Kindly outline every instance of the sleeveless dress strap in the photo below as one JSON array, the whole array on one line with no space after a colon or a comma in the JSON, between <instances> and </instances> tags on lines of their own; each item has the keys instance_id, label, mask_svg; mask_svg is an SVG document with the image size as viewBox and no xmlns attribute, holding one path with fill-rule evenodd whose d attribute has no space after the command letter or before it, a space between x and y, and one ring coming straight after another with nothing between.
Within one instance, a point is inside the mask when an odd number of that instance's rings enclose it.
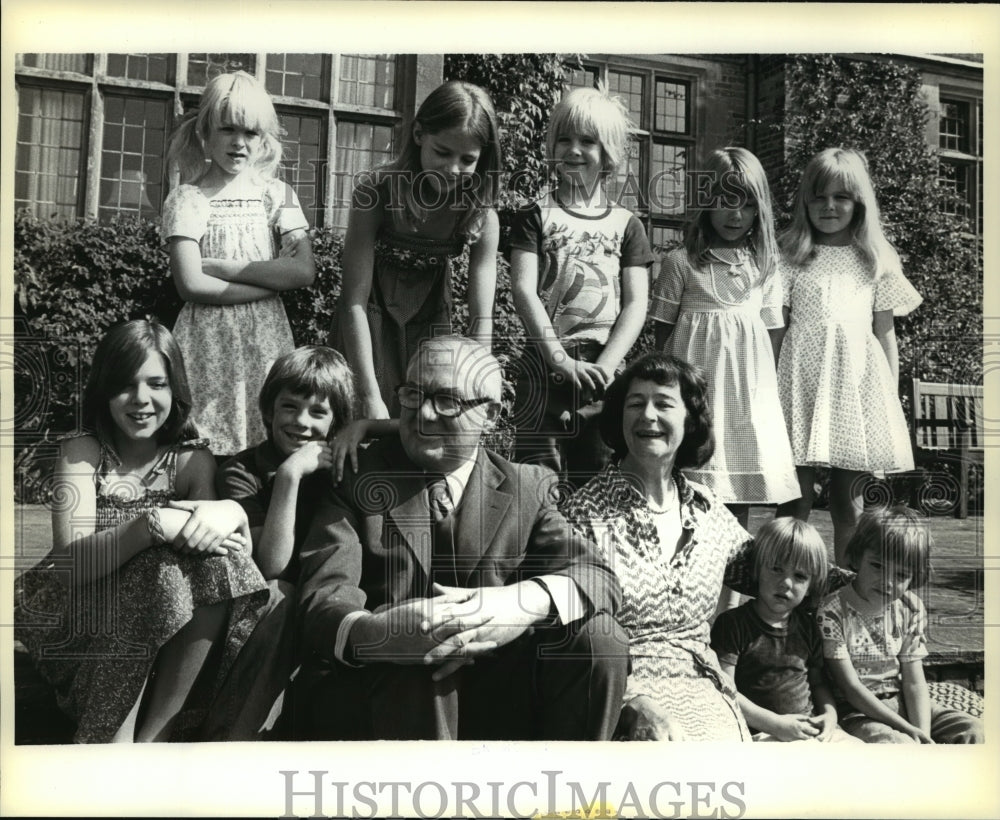
<instances>
[{"instance_id":1,"label":"sleeveless dress strap","mask_svg":"<svg viewBox=\"0 0 1000 820\"><path fill-rule=\"evenodd\" d=\"M169 449L153 468L147 476L148 483L152 483L156 477L166 472L169 489L172 493L176 485L176 470L178 457L181 452L195 450L207 449L209 445L209 440L203 437L184 440L179 442Z\"/></svg>"}]
</instances>

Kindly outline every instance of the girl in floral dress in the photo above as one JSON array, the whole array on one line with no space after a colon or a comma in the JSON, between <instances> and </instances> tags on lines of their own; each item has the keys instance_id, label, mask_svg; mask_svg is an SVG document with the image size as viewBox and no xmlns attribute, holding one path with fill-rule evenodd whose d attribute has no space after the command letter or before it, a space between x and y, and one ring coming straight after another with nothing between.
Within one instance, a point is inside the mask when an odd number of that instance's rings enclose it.
<instances>
[{"instance_id":1,"label":"girl in floral dress","mask_svg":"<svg viewBox=\"0 0 1000 820\"><path fill-rule=\"evenodd\" d=\"M342 352L356 375L361 417L372 419L397 418L400 411L395 391L404 378L406 367L420 341L434 334L451 332L451 262L468 248L469 335L490 344L499 225L494 206L498 195L501 152L495 112L489 96L479 87L454 80L438 87L424 100L406 134L403 150L392 164L361 176L354 189L343 253L343 286L330 344Z\"/></svg>"},{"instance_id":2,"label":"girl in floral dress","mask_svg":"<svg viewBox=\"0 0 1000 820\"><path fill-rule=\"evenodd\" d=\"M655 322L656 347L701 368L707 379L716 445L713 458L687 476L709 487L746 528L751 503L778 504L799 497L791 450L781 415L776 376L776 352L784 324L781 311L781 281L768 182L759 160L744 148L725 148L712 153L705 169L712 181L707 207L691 223L684 247L667 254L653 290L651 317Z\"/></svg>"},{"instance_id":3,"label":"girl in floral dress","mask_svg":"<svg viewBox=\"0 0 1000 820\"><path fill-rule=\"evenodd\" d=\"M806 166L795 200L792 225L780 240L784 257L784 306L789 315L778 367L779 393L799 479L801 498L781 507L778 514L807 519L812 505L816 466L830 467L830 505L837 565L842 565L846 546L861 513L864 486L871 473L912 470L912 451L898 393L898 353L892 317L908 314L922 302L921 297L903 275L898 255L885 237L865 157L854 149L830 148L815 155Z\"/></svg>"},{"instance_id":4,"label":"girl in floral dress","mask_svg":"<svg viewBox=\"0 0 1000 820\"><path fill-rule=\"evenodd\" d=\"M76 723L75 742L156 741L183 738L204 715L203 706L248 636L267 597L266 585L250 555L246 514L234 501L214 501L214 462L202 439L195 439L188 418L191 405L182 358L170 333L161 325L139 319L111 329L98 346L83 397L83 420L88 432L63 441L53 483L53 548L40 564L24 574L15 619L18 638L26 645L40 674L54 686L60 706Z\"/></svg>"},{"instance_id":5,"label":"girl in floral dress","mask_svg":"<svg viewBox=\"0 0 1000 820\"><path fill-rule=\"evenodd\" d=\"M206 87L197 112L181 124L171 141L167 159L178 164L182 184L170 193L164 205L162 232L169 245L171 273L184 304L173 331L185 357L194 400L193 419L217 456L232 455L262 440L264 427L257 404L260 388L273 360L294 348L291 330L279 292L313 284L315 273L306 220L292 188L275 177L281 156L280 125L269 95L251 75L240 72L216 76Z\"/></svg>"}]
</instances>

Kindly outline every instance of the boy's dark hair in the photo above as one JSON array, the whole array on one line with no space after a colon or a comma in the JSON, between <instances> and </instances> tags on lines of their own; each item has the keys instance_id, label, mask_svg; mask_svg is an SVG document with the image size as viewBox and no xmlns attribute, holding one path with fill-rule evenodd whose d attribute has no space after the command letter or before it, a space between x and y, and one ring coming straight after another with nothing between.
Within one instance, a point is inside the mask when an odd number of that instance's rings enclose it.
<instances>
[{"instance_id":1,"label":"boy's dark hair","mask_svg":"<svg viewBox=\"0 0 1000 820\"><path fill-rule=\"evenodd\" d=\"M270 438L270 425L274 415L274 407L278 394L283 390L299 396L315 396L329 401L333 416L331 430L338 430L354 419L355 391L353 373L343 356L337 351L325 346L311 345L300 347L276 360L270 369L262 387L259 400L261 414L268 428L268 437Z\"/></svg>"}]
</instances>

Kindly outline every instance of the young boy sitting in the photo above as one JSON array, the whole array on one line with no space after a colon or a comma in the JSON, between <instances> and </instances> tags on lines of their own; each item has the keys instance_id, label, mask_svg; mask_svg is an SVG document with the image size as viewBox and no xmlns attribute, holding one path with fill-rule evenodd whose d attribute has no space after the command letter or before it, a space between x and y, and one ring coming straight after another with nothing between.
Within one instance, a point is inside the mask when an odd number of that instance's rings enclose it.
<instances>
[{"instance_id":1,"label":"young boy sitting","mask_svg":"<svg viewBox=\"0 0 1000 820\"><path fill-rule=\"evenodd\" d=\"M738 702L756 741L830 740L845 741L855 740L837 727L837 712L825 675L821 640L813 615L800 605L809 597L824 593L828 565L825 545L813 526L792 518L778 518L765 525L756 536L754 574L758 589L757 597L739 607L719 614L712 629L711 642L724 672L734 679L738 694Z\"/></svg>"}]
</instances>

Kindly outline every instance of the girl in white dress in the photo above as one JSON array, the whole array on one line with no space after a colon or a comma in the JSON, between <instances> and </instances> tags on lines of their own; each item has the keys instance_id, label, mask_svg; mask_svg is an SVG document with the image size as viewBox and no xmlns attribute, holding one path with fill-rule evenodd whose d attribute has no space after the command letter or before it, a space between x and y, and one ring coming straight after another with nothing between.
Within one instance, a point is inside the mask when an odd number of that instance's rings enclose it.
<instances>
[{"instance_id":1,"label":"girl in white dress","mask_svg":"<svg viewBox=\"0 0 1000 820\"><path fill-rule=\"evenodd\" d=\"M686 471L691 479L708 486L746 528L751 503L778 504L798 497L799 491L778 397L775 366L783 325L781 309L781 282L768 181L759 160L744 148L725 148L712 153L704 170L712 185L698 191L702 208L688 228L685 246L666 255L653 290L651 311L658 349L699 367L705 375L716 443L714 456L698 469Z\"/></svg>"},{"instance_id":2,"label":"girl in white dress","mask_svg":"<svg viewBox=\"0 0 1000 820\"><path fill-rule=\"evenodd\" d=\"M167 160L178 163L181 184L170 193L164 205L162 232L169 245L171 273L184 304L173 331L184 356L194 401L192 417L216 455L232 455L260 442L266 432L258 407L259 392L272 361L294 349L291 330L279 292L312 284L315 274L307 222L292 188L275 177L281 155L281 128L270 97L256 79L244 72L216 76L206 87L197 112L180 125L171 141Z\"/></svg>"},{"instance_id":3,"label":"girl in white dress","mask_svg":"<svg viewBox=\"0 0 1000 820\"><path fill-rule=\"evenodd\" d=\"M801 489L801 497L778 512L807 520L812 503L816 466L831 467L830 502L837 563L842 565L846 545L861 513L864 485L874 471L905 471L913 468L912 452L898 393L898 353L892 317L908 314L923 300L903 275L898 255L885 238L865 156L852 149L829 148L814 156L806 166L795 201L792 225L780 240L784 257L784 300L788 329L782 348L778 370L779 390Z\"/></svg>"}]
</instances>

